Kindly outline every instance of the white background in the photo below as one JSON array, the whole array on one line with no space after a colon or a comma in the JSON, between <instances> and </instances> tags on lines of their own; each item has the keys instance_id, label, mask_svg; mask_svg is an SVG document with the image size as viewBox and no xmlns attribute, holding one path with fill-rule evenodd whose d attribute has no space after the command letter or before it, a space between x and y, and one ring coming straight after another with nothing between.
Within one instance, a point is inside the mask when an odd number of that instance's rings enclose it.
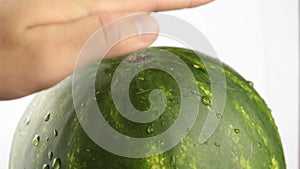
<instances>
[{"instance_id":1,"label":"white background","mask_svg":"<svg viewBox=\"0 0 300 169\"><path fill-rule=\"evenodd\" d=\"M235 69L247 79L253 81L255 87L268 104L271 109L281 135L285 153L288 169L298 169L299 131L299 61L298 21L299 17L297 0L218 0L210 4L194 9L173 11L165 13L176 16L185 20L197 27L209 40L213 45L220 59ZM29 96L24 98L12 101L4 101L0 102L0 169L4 169L8 168L9 152L15 128L23 112L33 96ZM173 45L171 44L159 44L162 45Z\"/></svg>"}]
</instances>

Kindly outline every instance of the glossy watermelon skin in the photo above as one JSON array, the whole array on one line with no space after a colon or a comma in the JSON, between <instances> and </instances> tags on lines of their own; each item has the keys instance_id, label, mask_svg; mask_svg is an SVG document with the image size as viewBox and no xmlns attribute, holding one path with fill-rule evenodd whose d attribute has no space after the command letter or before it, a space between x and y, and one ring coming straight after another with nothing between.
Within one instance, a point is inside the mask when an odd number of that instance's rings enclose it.
<instances>
[{"instance_id":1,"label":"glossy watermelon skin","mask_svg":"<svg viewBox=\"0 0 300 169\"><path fill-rule=\"evenodd\" d=\"M12 144L9 169L35 169L48 168L85 169L220 169L285 169L286 167L282 145L278 131L273 119L269 108L250 83L228 66L223 63L223 68L218 67L217 60L202 53L198 53L202 60L192 51L187 49L170 47L160 47L160 49L176 54L185 62L193 73L198 83L200 97L211 96L211 83L207 71L206 66L210 66L218 71L223 71L226 77L226 102L224 111L217 129L209 139L203 143L198 142L199 133L209 110L210 104L200 103L198 115L194 126L186 137L175 147L161 154L144 158L130 158L115 155L101 148L91 140L81 127L74 109L72 97L72 77L68 78L52 88L39 93L26 110L17 127ZM148 137L156 135L166 130L174 121L180 107L180 92L175 80L169 75L164 72L154 69L142 71L133 79L130 88L130 98L134 106L140 110L146 110L149 106L148 97L151 90L158 88L168 93L166 110L162 116L152 123L140 124L130 122L118 113L112 101L110 87L113 73L124 57L104 60L98 68L98 72L90 75L96 76L96 100L103 111L103 115L109 124L122 133L135 137ZM89 106L89 102L95 97L87 95L82 91L82 106ZM94 68L99 64L90 64L88 69ZM202 59L209 63L204 65ZM151 132L147 131L150 124Z\"/></svg>"}]
</instances>

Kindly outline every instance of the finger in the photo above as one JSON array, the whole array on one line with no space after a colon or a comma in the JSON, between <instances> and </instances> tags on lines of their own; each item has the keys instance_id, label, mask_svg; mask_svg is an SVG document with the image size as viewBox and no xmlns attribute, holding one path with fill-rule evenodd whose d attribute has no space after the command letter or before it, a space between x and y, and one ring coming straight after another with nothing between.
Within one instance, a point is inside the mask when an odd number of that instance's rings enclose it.
<instances>
[{"instance_id":1,"label":"finger","mask_svg":"<svg viewBox=\"0 0 300 169\"><path fill-rule=\"evenodd\" d=\"M28 76L35 77L27 80L33 82L38 80L41 88L47 88L55 84L73 72L76 61L77 58L81 49L90 36L101 26L102 22L100 18L95 16L75 23L64 25L56 25L34 28L26 37L27 41L31 43L27 48L31 48L31 50L34 55L30 67L36 69L28 72L35 72ZM106 29L100 31L98 37L94 38L96 43L92 43L90 47L86 49L86 55L77 64L81 66L86 64L101 57L101 53L106 53L108 49L112 49L110 45L114 45L113 52L109 52L109 57L126 54L140 49L144 48L154 41L157 36L152 32L157 32L158 32L158 26L154 19L146 13L145 15L134 16L114 22L111 26L106 26ZM151 32L151 35L138 35L142 32ZM36 44L32 44L33 40Z\"/></svg>"},{"instance_id":2,"label":"finger","mask_svg":"<svg viewBox=\"0 0 300 169\"><path fill-rule=\"evenodd\" d=\"M117 18L131 13L161 11L177 9L194 7L208 3L214 0L146 0L91 0L79 1L67 0L63 1L59 0L47 1L42 1L36 2L36 0L29 0L27 1L20 1L20 3L10 3L10 8L15 10L20 25L27 25L25 29L28 29L40 26L55 24L63 24L75 22L86 18L99 13L106 15L109 21ZM111 18L110 14L114 14L114 18ZM51 11L49 7L49 6L51 6Z\"/></svg>"},{"instance_id":3,"label":"finger","mask_svg":"<svg viewBox=\"0 0 300 169\"><path fill-rule=\"evenodd\" d=\"M137 14L129 17L125 21L124 19L123 24L119 23L115 26L118 30L115 32L119 32L119 37L117 38L116 45L111 49L109 51L106 56L109 57L114 57L122 55L131 53L138 50L145 48L151 44L157 37L159 32L159 26L157 22L153 17L148 15L149 14ZM108 33L109 36L116 33L113 32L112 33ZM109 29L111 28L106 28Z\"/></svg>"}]
</instances>

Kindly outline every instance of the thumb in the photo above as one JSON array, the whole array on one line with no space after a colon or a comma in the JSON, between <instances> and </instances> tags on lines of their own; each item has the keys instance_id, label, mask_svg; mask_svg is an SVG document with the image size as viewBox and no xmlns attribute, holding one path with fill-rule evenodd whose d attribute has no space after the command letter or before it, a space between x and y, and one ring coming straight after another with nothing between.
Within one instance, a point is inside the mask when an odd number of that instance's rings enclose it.
<instances>
[{"instance_id":1,"label":"thumb","mask_svg":"<svg viewBox=\"0 0 300 169\"><path fill-rule=\"evenodd\" d=\"M158 36L159 28L158 24L154 18L148 14L145 13L141 14L136 14L120 18L106 25L102 28L96 31L88 40L82 49L77 59L76 66L78 68L87 64L95 60L103 59L105 57L114 57L127 54L145 48L151 44Z\"/></svg>"}]
</instances>

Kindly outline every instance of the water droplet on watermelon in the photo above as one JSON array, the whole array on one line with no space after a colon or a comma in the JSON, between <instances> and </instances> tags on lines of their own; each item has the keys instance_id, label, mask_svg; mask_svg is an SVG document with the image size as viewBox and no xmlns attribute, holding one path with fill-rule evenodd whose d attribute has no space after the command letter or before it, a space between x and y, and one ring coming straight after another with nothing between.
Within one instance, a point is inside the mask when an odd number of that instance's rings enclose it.
<instances>
[{"instance_id":1,"label":"water droplet on watermelon","mask_svg":"<svg viewBox=\"0 0 300 169\"><path fill-rule=\"evenodd\" d=\"M153 126L152 125L148 125L146 131L148 134L152 134L153 132Z\"/></svg>"},{"instance_id":2,"label":"water droplet on watermelon","mask_svg":"<svg viewBox=\"0 0 300 169\"><path fill-rule=\"evenodd\" d=\"M143 81L144 79L144 77L138 77L139 80Z\"/></svg>"},{"instance_id":3,"label":"water droplet on watermelon","mask_svg":"<svg viewBox=\"0 0 300 169\"><path fill-rule=\"evenodd\" d=\"M50 169L50 166L48 164L44 164L42 167L42 169Z\"/></svg>"},{"instance_id":4,"label":"water droplet on watermelon","mask_svg":"<svg viewBox=\"0 0 300 169\"><path fill-rule=\"evenodd\" d=\"M171 71L175 70L173 69L175 68L170 68Z\"/></svg>"},{"instance_id":5,"label":"water droplet on watermelon","mask_svg":"<svg viewBox=\"0 0 300 169\"><path fill-rule=\"evenodd\" d=\"M58 131L55 129L53 133L54 135L55 138L58 134Z\"/></svg>"},{"instance_id":6,"label":"water droplet on watermelon","mask_svg":"<svg viewBox=\"0 0 300 169\"><path fill-rule=\"evenodd\" d=\"M52 112L48 112L44 117L44 121L46 122L49 121L51 113Z\"/></svg>"},{"instance_id":7,"label":"water droplet on watermelon","mask_svg":"<svg viewBox=\"0 0 300 169\"><path fill-rule=\"evenodd\" d=\"M210 105L211 103L211 101L209 97L207 96L202 96L201 100L204 105Z\"/></svg>"},{"instance_id":8,"label":"water droplet on watermelon","mask_svg":"<svg viewBox=\"0 0 300 169\"><path fill-rule=\"evenodd\" d=\"M173 154L170 158L170 164L173 168L174 167L176 166L176 159L174 155Z\"/></svg>"},{"instance_id":9,"label":"water droplet on watermelon","mask_svg":"<svg viewBox=\"0 0 300 169\"><path fill-rule=\"evenodd\" d=\"M254 85L255 84L251 81L247 81L247 82L252 88Z\"/></svg>"},{"instance_id":10,"label":"water droplet on watermelon","mask_svg":"<svg viewBox=\"0 0 300 169\"><path fill-rule=\"evenodd\" d=\"M99 95L100 93L100 91L96 91L95 94L95 95Z\"/></svg>"},{"instance_id":11,"label":"water droplet on watermelon","mask_svg":"<svg viewBox=\"0 0 300 169\"><path fill-rule=\"evenodd\" d=\"M199 65L195 64L192 66L197 69L201 68L200 67Z\"/></svg>"},{"instance_id":12,"label":"water droplet on watermelon","mask_svg":"<svg viewBox=\"0 0 300 169\"><path fill-rule=\"evenodd\" d=\"M30 123L30 117L29 115L26 119L26 125L29 125Z\"/></svg>"},{"instance_id":13,"label":"water droplet on watermelon","mask_svg":"<svg viewBox=\"0 0 300 169\"><path fill-rule=\"evenodd\" d=\"M33 139L33 141L32 141L34 146L38 146L38 145L40 141L40 136L36 134Z\"/></svg>"},{"instance_id":14,"label":"water droplet on watermelon","mask_svg":"<svg viewBox=\"0 0 300 169\"><path fill-rule=\"evenodd\" d=\"M83 102L79 105L82 107L86 106L85 105L85 103Z\"/></svg>"},{"instance_id":15,"label":"water droplet on watermelon","mask_svg":"<svg viewBox=\"0 0 300 169\"><path fill-rule=\"evenodd\" d=\"M261 143L258 143L258 147L261 148Z\"/></svg>"},{"instance_id":16,"label":"water droplet on watermelon","mask_svg":"<svg viewBox=\"0 0 300 169\"><path fill-rule=\"evenodd\" d=\"M198 90L191 90L191 93L194 95L198 95L200 94L196 91Z\"/></svg>"},{"instance_id":17,"label":"water droplet on watermelon","mask_svg":"<svg viewBox=\"0 0 300 169\"><path fill-rule=\"evenodd\" d=\"M48 158L50 162L53 158L53 152L51 151L48 152Z\"/></svg>"},{"instance_id":18,"label":"water droplet on watermelon","mask_svg":"<svg viewBox=\"0 0 300 169\"><path fill-rule=\"evenodd\" d=\"M52 165L52 168L55 169L60 169L61 167L61 162L60 158L56 158L58 157L54 158Z\"/></svg>"},{"instance_id":19,"label":"water droplet on watermelon","mask_svg":"<svg viewBox=\"0 0 300 169\"><path fill-rule=\"evenodd\" d=\"M234 131L237 135L238 134L240 133L240 129L234 129Z\"/></svg>"},{"instance_id":20,"label":"water droplet on watermelon","mask_svg":"<svg viewBox=\"0 0 300 169\"><path fill-rule=\"evenodd\" d=\"M48 142L49 141L49 137L46 137L46 141Z\"/></svg>"},{"instance_id":21,"label":"water droplet on watermelon","mask_svg":"<svg viewBox=\"0 0 300 169\"><path fill-rule=\"evenodd\" d=\"M214 144L216 147L220 147L221 145L217 142L214 143Z\"/></svg>"},{"instance_id":22,"label":"water droplet on watermelon","mask_svg":"<svg viewBox=\"0 0 300 169\"><path fill-rule=\"evenodd\" d=\"M156 142L158 143L157 144L160 146L164 145L165 143L165 142L160 140Z\"/></svg>"},{"instance_id":23,"label":"water droplet on watermelon","mask_svg":"<svg viewBox=\"0 0 300 169\"><path fill-rule=\"evenodd\" d=\"M223 115L220 113L216 113L216 115L218 119L222 119Z\"/></svg>"}]
</instances>

